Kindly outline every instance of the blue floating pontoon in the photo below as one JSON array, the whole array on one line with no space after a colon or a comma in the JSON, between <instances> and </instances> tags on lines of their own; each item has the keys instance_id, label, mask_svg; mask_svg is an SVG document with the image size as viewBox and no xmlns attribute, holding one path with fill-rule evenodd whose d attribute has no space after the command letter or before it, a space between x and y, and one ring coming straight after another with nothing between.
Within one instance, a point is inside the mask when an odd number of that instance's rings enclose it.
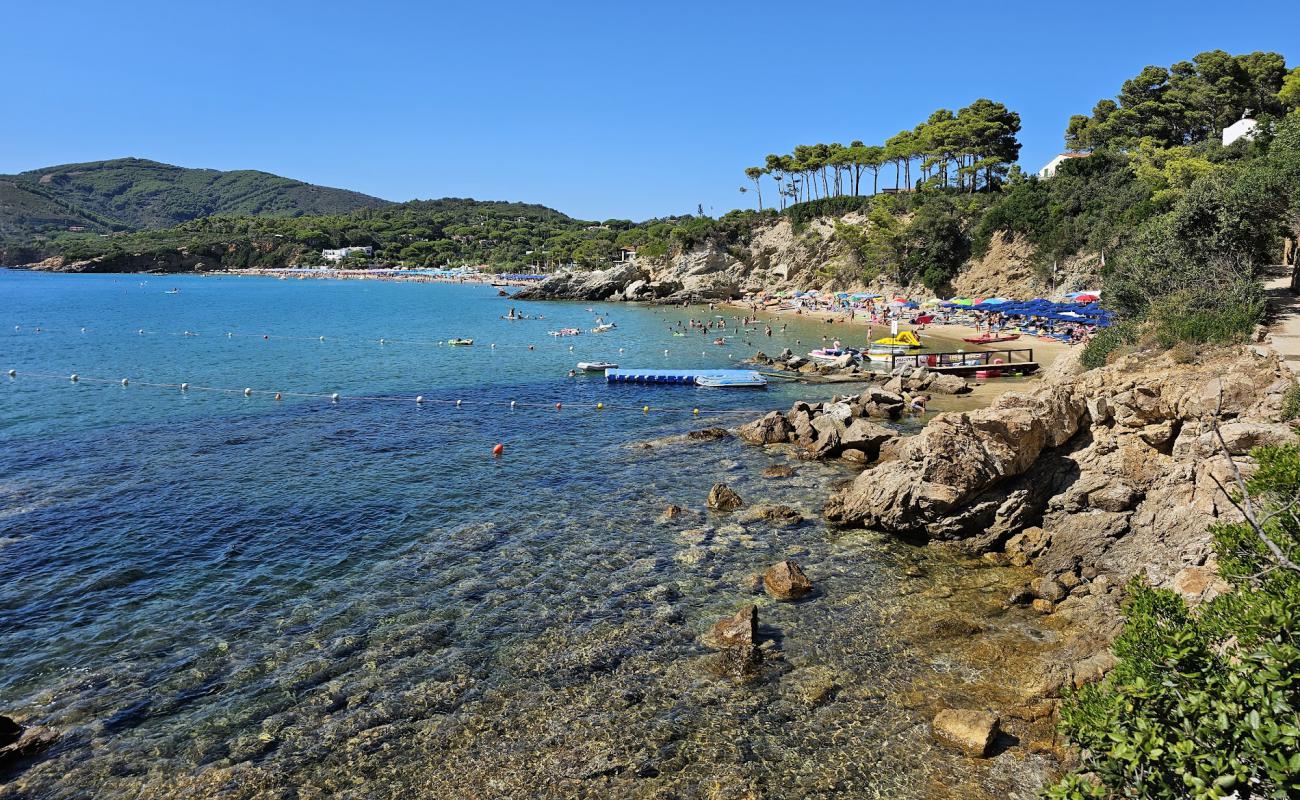
<instances>
[{"instance_id":1,"label":"blue floating pontoon","mask_svg":"<svg viewBox=\"0 0 1300 800\"><path fill-rule=\"evenodd\" d=\"M728 387L761 387L767 384L767 379L753 370L653 370L631 369L609 369L604 372L608 382L654 383L664 384L695 385L721 388Z\"/></svg>"}]
</instances>

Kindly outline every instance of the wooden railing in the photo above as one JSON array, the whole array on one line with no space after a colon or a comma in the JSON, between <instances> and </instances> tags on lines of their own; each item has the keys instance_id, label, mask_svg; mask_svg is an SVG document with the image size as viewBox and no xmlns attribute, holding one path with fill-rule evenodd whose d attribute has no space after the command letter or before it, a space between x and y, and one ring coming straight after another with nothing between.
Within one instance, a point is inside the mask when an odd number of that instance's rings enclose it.
<instances>
[{"instance_id":1,"label":"wooden railing","mask_svg":"<svg viewBox=\"0 0 1300 800\"><path fill-rule=\"evenodd\" d=\"M996 359L1001 359L1001 365L1008 365L1034 363L1033 348L1013 348L1011 349L958 351L934 353L898 354L892 356L890 364L892 370L901 366L922 367L954 367L961 366L982 367L992 365Z\"/></svg>"}]
</instances>

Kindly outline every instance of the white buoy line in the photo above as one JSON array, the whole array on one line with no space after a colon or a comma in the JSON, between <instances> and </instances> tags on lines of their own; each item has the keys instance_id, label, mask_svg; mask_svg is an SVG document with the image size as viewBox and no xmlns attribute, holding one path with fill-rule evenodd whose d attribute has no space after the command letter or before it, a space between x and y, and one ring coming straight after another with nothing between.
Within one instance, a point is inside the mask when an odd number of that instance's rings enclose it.
<instances>
[{"instance_id":1,"label":"white buoy line","mask_svg":"<svg viewBox=\"0 0 1300 800\"><path fill-rule=\"evenodd\" d=\"M317 336L305 336L268 333L253 333L225 330L214 337L233 340L238 338L271 341L293 341L388 346L393 344L438 347L447 347L449 339L415 339L380 337L376 339L358 337L353 335ZM186 338L213 338L214 335L192 330L167 331L144 328L132 328L129 332L137 336L166 336ZM517 344L501 344L485 341L488 350L520 350L535 351L541 347L537 343ZM36 334L66 333L66 329L15 325L14 330ZM539 341L553 340L555 346L567 345L568 352L576 352L571 337L554 337L549 335ZM602 340L588 337L577 344L593 345L593 349L604 349ZM113 332L82 327L78 333L100 334ZM624 347L616 348L620 354L626 352ZM664 357L670 356L670 350L663 350ZM707 351L701 351L701 355L707 355Z\"/></svg>"},{"instance_id":2,"label":"white buoy line","mask_svg":"<svg viewBox=\"0 0 1300 800\"><path fill-rule=\"evenodd\" d=\"M184 382L177 383L150 381L128 378L107 378L81 375L75 372L60 374L8 369L6 374L12 381L21 378L62 381L74 384L119 385L124 388L139 387L172 390L184 393L205 392L246 397L267 396L278 402L288 398L329 400L333 405L342 402L381 402L413 404L420 406L427 404L441 404L458 408L468 406L561 411L568 409L595 411L627 411L641 414L656 413L680 413L695 416L733 414L754 416L766 414L773 409L711 409L696 407L657 407L648 405L626 406L587 402L555 401L537 402L466 399L444 400L427 398L423 395L346 395L336 392L318 392L209 386Z\"/></svg>"}]
</instances>

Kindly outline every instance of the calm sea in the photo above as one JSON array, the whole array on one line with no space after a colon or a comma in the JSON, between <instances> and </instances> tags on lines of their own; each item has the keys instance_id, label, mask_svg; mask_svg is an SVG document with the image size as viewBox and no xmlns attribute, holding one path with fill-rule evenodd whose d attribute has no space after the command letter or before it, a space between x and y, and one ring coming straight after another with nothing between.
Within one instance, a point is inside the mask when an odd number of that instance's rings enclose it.
<instances>
[{"instance_id":1,"label":"calm sea","mask_svg":"<svg viewBox=\"0 0 1300 800\"><path fill-rule=\"evenodd\" d=\"M831 535L815 519L829 487L852 473L725 441L645 443L751 418L721 410L785 408L808 388L733 391L617 385L566 374L580 360L612 360L631 367L725 367L755 351L819 345L824 326L801 324L775 336L741 333L721 348L702 335L672 336L670 323L721 312L581 303L513 303L491 287L244 278L0 273L0 368L19 377L0 377L0 711L64 731L59 747L0 787L0 797L649 796L660 790L701 797L709 785L758 786L781 798L915 786L921 765L883 766L922 740L911 717L882 698L926 667L898 655L878 633L895 608L902 548L867 534ZM758 602L772 652L763 684L743 688L712 675L698 633L745 602ZM708 487L725 480L749 501L791 504L810 519L793 529L701 513ZM787 555L801 561L820 589L812 602L776 605L750 591L748 576ZM546 335L558 327L592 328L598 316L618 324L616 331L559 339ZM760 473L775 462L795 464L797 477L775 482ZM695 510L671 525L656 520L668 502ZM809 702L803 688L824 679L835 688ZM502 321L510 307L545 320ZM473 348L439 345L449 337L473 337Z\"/></svg>"}]
</instances>

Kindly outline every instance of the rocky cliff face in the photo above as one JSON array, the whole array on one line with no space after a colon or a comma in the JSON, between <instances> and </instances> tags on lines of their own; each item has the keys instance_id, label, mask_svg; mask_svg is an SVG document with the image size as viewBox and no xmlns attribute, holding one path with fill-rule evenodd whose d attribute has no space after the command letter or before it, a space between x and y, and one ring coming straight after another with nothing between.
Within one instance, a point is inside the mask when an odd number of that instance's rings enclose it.
<instances>
[{"instance_id":1,"label":"rocky cliff face","mask_svg":"<svg viewBox=\"0 0 1300 800\"><path fill-rule=\"evenodd\" d=\"M978 552L1004 551L1048 575L1078 584L1085 570L1121 581L1143 573L1156 585L1205 588L1212 555L1207 525L1236 513L1219 486L1231 484L1231 468L1212 431L1217 421L1231 455L1248 471L1250 449L1258 445L1296 441L1296 433L1281 420L1282 395L1293 381L1279 362L1244 349L1191 364L1177 364L1168 356L1131 355L1106 368L1081 373L1076 358L1063 358L1035 391L1001 396L989 409L937 415L920 434L883 447L880 461L829 502L825 514L834 523L952 542Z\"/></svg>"},{"instance_id":2,"label":"rocky cliff face","mask_svg":"<svg viewBox=\"0 0 1300 800\"><path fill-rule=\"evenodd\" d=\"M525 299L637 300L693 301L738 298L748 291L817 289L925 296L931 293L920 285L900 286L882 277L870 282L845 282L841 275L852 274L851 257L834 234L836 218L822 218L808 223L797 233L788 219L783 218L756 230L747 245L725 248L711 242L684 252L656 259L643 258L631 265L620 265L603 271L560 274L518 295ZM970 260L954 282L954 291L961 295L1027 297L1042 296L1052 290L1034 273L1032 246L1022 237L996 237L983 258ZM1063 263L1059 269L1055 289L1078 288L1096 283L1096 258L1076 258ZM865 216L852 212L837 220L852 225L866 224Z\"/></svg>"},{"instance_id":3,"label":"rocky cliff face","mask_svg":"<svg viewBox=\"0 0 1300 800\"><path fill-rule=\"evenodd\" d=\"M1042 275L1035 265L1033 246L1023 235L994 235L986 253L980 258L970 260L954 280L952 288L955 296L990 297L996 296L1022 298L1046 296L1054 292L1096 288L1100 271L1100 258L1094 254L1082 255L1065 259L1058 263L1054 283L1050 275Z\"/></svg>"}]
</instances>

